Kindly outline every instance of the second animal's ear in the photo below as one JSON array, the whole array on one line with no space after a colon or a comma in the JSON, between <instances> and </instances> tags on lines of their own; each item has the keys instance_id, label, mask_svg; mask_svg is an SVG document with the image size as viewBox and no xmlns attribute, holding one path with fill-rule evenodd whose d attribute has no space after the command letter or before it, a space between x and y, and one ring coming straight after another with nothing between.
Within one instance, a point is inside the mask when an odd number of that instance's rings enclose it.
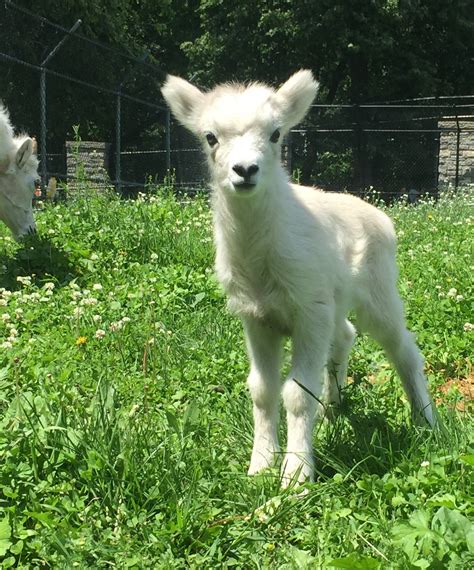
<instances>
[{"instance_id":1,"label":"second animal's ear","mask_svg":"<svg viewBox=\"0 0 474 570\"><path fill-rule=\"evenodd\" d=\"M15 161L18 169L23 169L26 164L33 153L33 141L30 137L24 140L24 141L16 152Z\"/></svg>"},{"instance_id":2,"label":"second animal's ear","mask_svg":"<svg viewBox=\"0 0 474 570\"><path fill-rule=\"evenodd\" d=\"M279 108L282 115L282 122L285 130L288 130L300 122L306 114L319 88L319 83L314 79L311 71L307 70L301 70L293 75L277 90L275 95L276 103Z\"/></svg>"},{"instance_id":3,"label":"second animal's ear","mask_svg":"<svg viewBox=\"0 0 474 570\"><path fill-rule=\"evenodd\" d=\"M167 79L161 90L164 98L170 107L174 115L180 123L191 131L197 133L197 128L196 119L199 117L197 111L204 98L204 94L196 87L185 80L175 76L168 75Z\"/></svg>"}]
</instances>

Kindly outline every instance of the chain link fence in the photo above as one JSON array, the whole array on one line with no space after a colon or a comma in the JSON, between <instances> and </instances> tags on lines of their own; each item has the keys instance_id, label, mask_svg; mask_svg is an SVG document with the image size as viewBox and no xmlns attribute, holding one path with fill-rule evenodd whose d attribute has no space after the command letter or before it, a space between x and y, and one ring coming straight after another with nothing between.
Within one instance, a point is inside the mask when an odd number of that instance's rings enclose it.
<instances>
[{"instance_id":1,"label":"chain link fence","mask_svg":"<svg viewBox=\"0 0 474 570\"><path fill-rule=\"evenodd\" d=\"M436 195L441 188L474 184L474 96L460 97L426 98L418 100L362 105L313 105L311 111L301 126L293 130L290 135L288 151L290 166L302 183L311 184L335 191L343 190L363 195L369 192L375 191L388 199L409 194L415 199L422 194Z\"/></svg>"},{"instance_id":2,"label":"chain link fence","mask_svg":"<svg viewBox=\"0 0 474 570\"><path fill-rule=\"evenodd\" d=\"M40 161L41 186L44 192L52 177L72 191L84 180L98 187L113 186L123 195L132 195L151 182L159 183L169 179L185 193L207 188L207 171L204 158L195 138L173 120L159 93L159 87L166 74L158 65L149 62L148 53L138 58L81 34L81 21L72 22L70 27L60 26L7 0L0 7L0 74L2 78L0 97L11 112L13 123L37 138ZM283 159L294 178L300 182L336 191L347 191L362 195L374 190L389 200L406 193L415 201L420 194L436 194L441 187L474 184L474 96L436 98L363 105L313 105L303 124L292 130L284 143ZM23 33L28 33L28 42L24 42Z\"/></svg>"}]
</instances>

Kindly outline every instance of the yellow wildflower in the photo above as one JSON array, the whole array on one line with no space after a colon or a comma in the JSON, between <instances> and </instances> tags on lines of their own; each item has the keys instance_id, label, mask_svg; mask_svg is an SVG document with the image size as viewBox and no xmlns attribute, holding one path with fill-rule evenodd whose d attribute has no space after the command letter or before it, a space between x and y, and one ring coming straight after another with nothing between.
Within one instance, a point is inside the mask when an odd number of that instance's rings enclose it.
<instances>
[{"instance_id":1,"label":"yellow wildflower","mask_svg":"<svg viewBox=\"0 0 474 570\"><path fill-rule=\"evenodd\" d=\"M86 344L87 340L87 337L83 336L79 336L76 340L76 345L79 346Z\"/></svg>"}]
</instances>

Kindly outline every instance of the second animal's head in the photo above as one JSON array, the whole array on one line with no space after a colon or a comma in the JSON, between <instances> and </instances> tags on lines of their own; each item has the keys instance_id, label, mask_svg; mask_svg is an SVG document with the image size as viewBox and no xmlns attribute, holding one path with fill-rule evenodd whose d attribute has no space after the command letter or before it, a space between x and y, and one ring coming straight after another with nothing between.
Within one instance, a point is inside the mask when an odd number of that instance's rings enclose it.
<instances>
[{"instance_id":1,"label":"second animal's head","mask_svg":"<svg viewBox=\"0 0 474 570\"><path fill-rule=\"evenodd\" d=\"M15 239L35 231L35 226L32 203L34 190L34 183L38 176L37 170L38 161L34 152L34 143L32 139L26 136L15 137L6 109L0 106L0 218L10 229Z\"/></svg>"},{"instance_id":2,"label":"second animal's head","mask_svg":"<svg viewBox=\"0 0 474 570\"><path fill-rule=\"evenodd\" d=\"M279 162L282 137L305 116L317 92L318 84L309 70L301 70L292 76L276 90L260 83L219 85L209 92L204 92L181 78L169 75L162 89L162 93L176 118L202 141L207 156L213 182L222 191L235 195L251 195L258 191L271 177Z\"/></svg>"}]
</instances>

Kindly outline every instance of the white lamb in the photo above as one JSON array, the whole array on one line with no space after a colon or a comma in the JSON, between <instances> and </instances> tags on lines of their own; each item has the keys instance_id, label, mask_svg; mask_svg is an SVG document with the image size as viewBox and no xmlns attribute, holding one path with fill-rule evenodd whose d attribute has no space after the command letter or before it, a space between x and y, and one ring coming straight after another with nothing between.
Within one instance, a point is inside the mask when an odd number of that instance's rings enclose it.
<instances>
[{"instance_id":1,"label":"white lamb","mask_svg":"<svg viewBox=\"0 0 474 570\"><path fill-rule=\"evenodd\" d=\"M0 218L10 229L16 239L35 230L32 202L34 190L34 183L38 176L37 170L38 161L34 151L34 141L25 135L15 136L8 114L5 108L0 103Z\"/></svg>"},{"instance_id":2,"label":"white lamb","mask_svg":"<svg viewBox=\"0 0 474 570\"><path fill-rule=\"evenodd\" d=\"M202 140L210 166L214 218L217 274L229 297L229 308L242 318L251 365L248 384L253 401L255 435L249 474L255 473L271 465L279 449L277 430L280 392L287 412L287 450L283 466L283 485L313 477L312 436L317 402L326 381L329 402L338 402L346 378L348 357L355 335L355 329L346 317L350 309L355 311L358 327L372 335L383 347L398 371L415 416L424 418L433 426L435 422L435 413L423 371L423 360L412 335L406 328L402 302L397 292L396 239L390 218L374 207L351 195L328 193L290 183L280 163L281 138L304 117L319 87L310 71L303 70L296 73L277 90L258 83L221 85L206 93L180 78L170 75L161 91L177 119ZM291 371L282 388L280 376L282 338L291 336L293 350Z\"/></svg>"}]
</instances>

